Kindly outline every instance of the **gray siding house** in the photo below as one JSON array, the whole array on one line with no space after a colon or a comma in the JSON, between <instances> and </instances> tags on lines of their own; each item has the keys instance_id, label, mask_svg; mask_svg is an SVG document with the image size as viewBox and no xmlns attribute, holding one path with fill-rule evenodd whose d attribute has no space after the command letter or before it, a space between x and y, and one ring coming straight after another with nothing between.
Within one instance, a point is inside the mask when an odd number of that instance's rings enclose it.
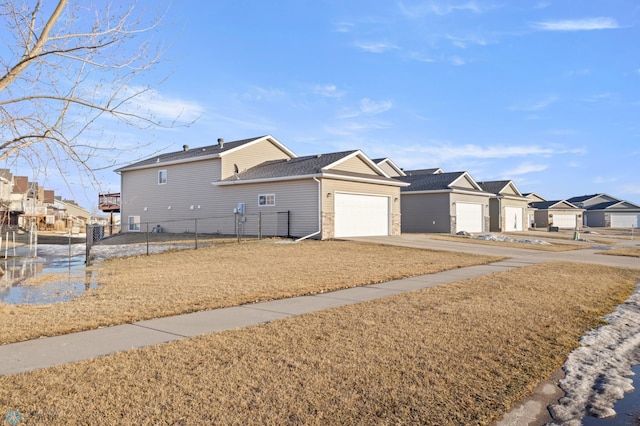
<instances>
[{"instance_id":1,"label":"gray siding house","mask_svg":"<svg viewBox=\"0 0 640 426\"><path fill-rule=\"evenodd\" d=\"M396 178L411 184L401 189L402 223L402 232L411 233L455 233L463 231L474 233L487 231L490 225L489 210L489 200L492 194L484 191L467 172L442 173L440 169L426 169L422 170L405 171L406 176Z\"/></svg>"},{"instance_id":2,"label":"gray siding house","mask_svg":"<svg viewBox=\"0 0 640 426\"><path fill-rule=\"evenodd\" d=\"M618 199L606 194L593 194L574 197L566 200L577 206L585 209L583 217L583 225L591 227L604 227L628 229L640 227L640 206L630 202Z\"/></svg>"},{"instance_id":3,"label":"gray siding house","mask_svg":"<svg viewBox=\"0 0 640 426\"><path fill-rule=\"evenodd\" d=\"M299 157L272 136L265 136L229 142L220 141L215 145L193 148L186 146L180 151L159 155L115 170L121 175L121 215L123 219L123 232L137 232L158 229L168 232L194 232L196 225L198 232L234 235L240 227L243 234L286 235L302 238L310 237L323 239L370 235L395 235L400 233L400 188L408 184L392 178L359 150Z\"/></svg>"}]
</instances>

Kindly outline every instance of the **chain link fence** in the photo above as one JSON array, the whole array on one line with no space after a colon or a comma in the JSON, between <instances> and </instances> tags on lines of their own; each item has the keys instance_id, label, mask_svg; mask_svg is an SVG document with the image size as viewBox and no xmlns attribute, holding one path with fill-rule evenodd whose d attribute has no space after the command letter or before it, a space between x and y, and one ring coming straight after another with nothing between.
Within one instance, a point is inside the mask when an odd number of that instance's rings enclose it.
<instances>
[{"instance_id":1,"label":"chain link fence","mask_svg":"<svg viewBox=\"0 0 640 426\"><path fill-rule=\"evenodd\" d=\"M241 242L245 240L259 240L265 238L291 238L290 231L290 210L280 212L261 212L254 214L235 214L213 217L208 217L122 224L122 233L109 235L108 226L98 225L87 225L86 236L86 265L91 263L91 252L93 247L100 244L147 244L146 254L150 254L150 245L162 244L179 248L190 246L196 249L200 246L210 245L225 242Z\"/></svg>"}]
</instances>

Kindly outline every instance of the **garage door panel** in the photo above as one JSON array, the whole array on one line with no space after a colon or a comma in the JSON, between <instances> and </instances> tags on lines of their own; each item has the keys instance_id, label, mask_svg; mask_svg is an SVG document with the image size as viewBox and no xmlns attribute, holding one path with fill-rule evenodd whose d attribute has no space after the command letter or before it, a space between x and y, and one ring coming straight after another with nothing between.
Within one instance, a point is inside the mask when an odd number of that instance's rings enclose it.
<instances>
[{"instance_id":1,"label":"garage door panel","mask_svg":"<svg viewBox=\"0 0 640 426\"><path fill-rule=\"evenodd\" d=\"M505 231L523 231L523 208L519 207L505 207Z\"/></svg>"},{"instance_id":2,"label":"garage door panel","mask_svg":"<svg viewBox=\"0 0 640 426\"><path fill-rule=\"evenodd\" d=\"M554 226L561 228L575 228L577 221L577 215L568 214L570 215L564 214L554 214L552 222Z\"/></svg>"},{"instance_id":3,"label":"garage door panel","mask_svg":"<svg viewBox=\"0 0 640 426\"><path fill-rule=\"evenodd\" d=\"M611 223L610 227L615 228L630 228L632 227L637 229L640 224L640 214L632 214L628 213L622 214L623 213L617 214L612 214L610 215Z\"/></svg>"},{"instance_id":4,"label":"garage door panel","mask_svg":"<svg viewBox=\"0 0 640 426\"><path fill-rule=\"evenodd\" d=\"M334 210L335 216L335 226L334 233L335 237L376 236L385 235L389 235L389 196L354 194L336 193Z\"/></svg>"},{"instance_id":5,"label":"garage door panel","mask_svg":"<svg viewBox=\"0 0 640 426\"><path fill-rule=\"evenodd\" d=\"M481 204L456 202L456 232L466 231L467 232L483 232L483 205Z\"/></svg>"}]
</instances>

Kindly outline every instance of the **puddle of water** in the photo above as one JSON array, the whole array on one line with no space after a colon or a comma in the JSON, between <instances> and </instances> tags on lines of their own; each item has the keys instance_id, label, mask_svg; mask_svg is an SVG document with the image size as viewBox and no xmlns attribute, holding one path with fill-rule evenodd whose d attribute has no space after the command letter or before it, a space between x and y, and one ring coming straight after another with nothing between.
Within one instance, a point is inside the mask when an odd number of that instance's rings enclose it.
<instances>
[{"instance_id":1,"label":"puddle of water","mask_svg":"<svg viewBox=\"0 0 640 426\"><path fill-rule=\"evenodd\" d=\"M635 365L631 370L636 374L633 377L633 383L636 390L630 393L624 395L623 399L617 401L614 406L614 409L617 413L615 417L601 419L589 416L582 419L583 426L632 426L640 424L640 421L636 420L640 417L640 388L640 365Z\"/></svg>"},{"instance_id":2,"label":"puddle of water","mask_svg":"<svg viewBox=\"0 0 640 426\"><path fill-rule=\"evenodd\" d=\"M97 288L97 284L93 279L93 271L87 271L84 262L84 256L74 256L70 257L49 257L41 258L19 257L0 260L0 265L6 273L0 279L0 302L11 304L48 304L68 301L77 296L81 295L87 290ZM27 279L49 273L59 274L60 279L51 283L34 285L22 285Z\"/></svg>"}]
</instances>

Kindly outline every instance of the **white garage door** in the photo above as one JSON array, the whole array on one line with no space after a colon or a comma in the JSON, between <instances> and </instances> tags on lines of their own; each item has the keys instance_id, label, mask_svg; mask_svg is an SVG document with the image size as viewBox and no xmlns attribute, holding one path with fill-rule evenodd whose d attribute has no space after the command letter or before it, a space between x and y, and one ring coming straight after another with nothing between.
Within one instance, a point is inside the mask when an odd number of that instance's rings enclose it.
<instances>
[{"instance_id":1,"label":"white garage door","mask_svg":"<svg viewBox=\"0 0 640 426\"><path fill-rule=\"evenodd\" d=\"M456 232L464 231L472 233L475 232L483 232L483 204L477 204L456 202Z\"/></svg>"},{"instance_id":2,"label":"white garage door","mask_svg":"<svg viewBox=\"0 0 640 426\"><path fill-rule=\"evenodd\" d=\"M637 229L640 224L640 214L632 214L628 213L624 214L620 213L621 214L611 214L610 218L611 220L611 228L630 228L632 227Z\"/></svg>"},{"instance_id":3,"label":"white garage door","mask_svg":"<svg viewBox=\"0 0 640 426\"><path fill-rule=\"evenodd\" d=\"M510 207L506 206L505 209L505 232L514 231L523 231L523 208L519 207Z\"/></svg>"},{"instance_id":4,"label":"white garage door","mask_svg":"<svg viewBox=\"0 0 640 426\"><path fill-rule=\"evenodd\" d=\"M335 193L335 227L334 234L336 238L341 237L372 236L389 235L389 224L390 220L389 209L389 196L368 195Z\"/></svg>"},{"instance_id":5,"label":"white garage door","mask_svg":"<svg viewBox=\"0 0 640 426\"><path fill-rule=\"evenodd\" d=\"M572 229L576 227L577 216L575 215L558 214L554 214L552 220L553 224L551 225L561 228L572 228Z\"/></svg>"}]
</instances>

